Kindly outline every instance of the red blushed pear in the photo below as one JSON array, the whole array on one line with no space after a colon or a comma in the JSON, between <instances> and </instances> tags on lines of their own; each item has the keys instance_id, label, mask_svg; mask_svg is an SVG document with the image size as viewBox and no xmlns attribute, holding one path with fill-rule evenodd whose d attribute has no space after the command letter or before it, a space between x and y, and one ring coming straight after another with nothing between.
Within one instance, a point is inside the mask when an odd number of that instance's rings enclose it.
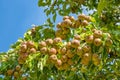
<instances>
[{"instance_id":1,"label":"red blushed pear","mask_svg":"<svg viewBox=\"0 0 120 80\"><path fill-rule=\"evenodd\" d=\"M71 46L74 48L76 48L80 46L80 41L79 40L75 40L75 39L71 41Z\"/></svg>"},{"instance_id":2,"label":"red blushed pear","mask_svg":"<svg viewBox=\"0 0 120 80\"><path fill-rule=\"evenodd\" d=\"M50 55L57 54L57 50L55 48L51 48L49 51L49 53Z\"/></svg>"},{"instance_id":3,"label":"red blushed pear","mask_svg":"<svg viewBox=\"0 0 120 80\"><path fill-rule=\"evenodd\" d=\"M85 20L82 22L82 26L86 26L90 24Z\"/></svg>"},{"instance_id":4,"label":"red blushed pear","mask_svg":"<svg viewBox=\"0 0 120 80\"><path fill-rule=\"evenodd\" d=\"M47 47L42 47L40 50L41 53L46 54L48 51Z\"/></svg>"},{"instance_id":5,"label":"red blushed pear","mask_svg":"<svg viewBox=\"0 0 120 80\"><path fill-rule=\"evenodd\" d=\"M25 53L19 56L19 58L23 60L26 60L29 55L27 54L29 53Z\"/></svg>"},{"instance_id":6,"label":"red blushed pear","mask_svg":"<svg viewBox=\"0 0 120 80\"><path fill-rule=\"evenodd\" d=\"M46 47L47 46L45 41L41 41L39 44L39 47Z\"/></svg>"},{"instance_id":7,"label":"red blushed pear","mask_svg":"<svg viewBox=\"0 0 120 80\"><path fill-rule=\"evenodd\" d=\"M77 35L74 35L74 39L79 40L81 39L79 35L75 34Z\"/></svg>"},{"instance_id":8,"label":"red blushed pear","mask_svg":"<svg viewBox=\"0 0 120 80\"><path fill-rule=\"evenodd\" d=\"M74 23L75 19L73 16L69 16L69 20L70 19L72 23L73 21Z\"/></svg>"},{"instance_id":9,"label":"red blushed pear","mask_svg":"<svg viewBox=\"0 0 120 80\"><path fill-rule=\"evenodd\" d=\"M68 58L66 55L63 55L61 58L61 59L63 63L67 62Z\"/></svg>"},{"instance_id":10,"label":"red blushed pear","mask_svg":"<svg viewBox=\"0 0 120 80\"><path fill-rule=\"evenodd\" d=\"M58 23L56 27L59 29L61 29L61 23Z\"/></svg>"},{"instance_id":11,"label":"red blushed pear","mask_svg":"<svg viewBox=\"0 0 120 80\"><path fill-rule=\"evenodd\" d=\"M53 62L56 62L58 58L57 59L57 55L53 54L54 55L51 55L49 59Z\"/></svg>"},{"instance_id":12,"label":"red blushed pear","mask_svg":"<svg viewBox=\"0 0 120 80\"><path fill-rule=\"evenodd\" d=\"M53 40L49 38L50 39L46 39L46 44L48 45L52 45L53 44Z\"/></svg>"},{"instance_id":13,"label":"red blushed pear","mask_svg":"<svg viewBox=\"0 0 120 80\"><path fill-rule=\"evenodd\" d=\"M65 16L64 15L63 20L69 19L69 16Z\"/></svg>"},{"instance_id":14,"label":"red blushed pear","mask_svg":"<svg viewBox=\"0 0 120 80\"><path fill-rule=\"evenodd\" d=\"M20 49L21 52L26 52L27 50L27 45L25 44L21 44Z\"/></svg>"},{"instance_id":15,"label":"red blushed pear","mask_svg":"<svg viewBox=\"0 0 120 80\"><path fill-rule=\"evenodd\" d=\"M34 42L32 41L27 41L27 44L28 48L32 48L35 47Z\"/></svg>"},{"instance_id":16,"label":"red blushed pear","mask_svg":"<svg viewBox=\"0 0 120 80\"><path fill-rule=\"evenodd\" d=\"M65 54L67 51L66 47L62 47L60 50L61 55L62 54Z\"/></svg>"},{"instance_id":17,"label":"red blushed pear","mask_svg":"<svg viewBox=\"0 0 120 80\"><path fill-rule=\"evenodd\" d=\"M70 19L65 19L64 22L66 25L66 27L69 27L72 23Z\"/></svg>"},{"instance_id":18,"label":"red blushed pear","mask_svg":"<svg viewBox=\"0 0 120 80\"><path fill-rule=\"evenodd\" d=\"M85 19L86 20L89 22L91 22L91 17L90 16L86 16Z\"/></svg>"},{"instance_id":19,"label":"red blushed pear","mask_svg":"<svg viewBox=\"0 0 120 80\"><path fill-rule=\"evenodd\" d=\"M55 64L59 66L63 65L62 64L62 61L59 59L58 58Z\"/></svg>"},{"instance_id":20,"label":"red blushed pear","mask_svg":"<svg viewBox=\"0 0 120 80\"><path fill-rule=\"evenodd\" d=\"M59 37L55 37L57 38L54 38L53 43L55 44L63 42L61 41L63 40Z\"/></svg>"},{"instance_id":21,"label":"red blushed pear","mask_svg":"<svg viewBox=\"0 0 120 80\"><path fill-rule=\"evenodd\" d=\"M37 52L35 48L31 48L29 51L29 53L36 53Z\"/></svg>"},{"instance_id":22,"label":"red blushed pear","mask_svg":"<svg viewBox=\"0 0 120 80\"><path fill-rule=\"evenodd\" d=\"M67 49L71 48L71 42L67 42L66 47Z\"/></svg>"},{"instance_id":23,"label":"red blushed pear","mask_svg":"<svg viewBox=\"0 0 120 80\"><path fill-rule=\"evenodd\" d=\"M85 14L79 14L78 17L79 20L84 20L86 18Z\"/></svg>"},{"instance_id":24,"label":"red blushed pear","mask_svg":"<svg viewBox=\"0 0 120 80\"><path fill-rule=\"evenodd\" d=\"M94 37L93 35L90 35L86 37L85 40L87 43L93 43Z\"/></svg>"},{"instance_id":25,"label":"red blushed pear","mask_svg":"<svg viewBox=\"0 0 120 80\"><path fill-rule=\"evenodd\" d=\"M97 38L98 38L102 37L103 33L101 30L95 30L93 34L94 37Z\"/></svg>"},{"instance_id":26,"label":"red blushed pear","mask_svg":"<svg viewBox=\"0 0 120 80\"><path fill-rule=\"evenodd\" d=\"M91 52L91 47L88 45L86 45L82 47L82 50L85 52L83 53Z\"/></svg>"},{"instance_id":27,"label":"red blushed pear","mask_svg":"<svg viewBox=\"0 0 120 80\"><path fill-rule=\"evenodd\" d=\"M99 46L102 45L102 40L99 38L95 38L94 40L94 44L95 46Z\"/></svg>"}]
</instances>

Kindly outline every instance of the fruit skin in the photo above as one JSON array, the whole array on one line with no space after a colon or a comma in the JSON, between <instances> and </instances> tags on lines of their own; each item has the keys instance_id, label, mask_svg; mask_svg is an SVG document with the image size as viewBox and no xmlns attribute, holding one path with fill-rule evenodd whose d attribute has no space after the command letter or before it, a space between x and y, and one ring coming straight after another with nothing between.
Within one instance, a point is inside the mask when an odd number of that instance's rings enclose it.
<instances>
[{"instance_id":1,"label":"fruit skin","mask_svg":"<svg viewBox=\"0 0 120 80\"><path fill-rule=\"evenodd\" d=\"M80 47L78 47L76 53L81 59L83 53L83 49Z\"/></svg>"},{"instance_id":2,"label":"fruit skin","mask_svg":"<svg viewBox=\"0 0 120 80\"><path fill-rule=\"evenodd\" d=\"M66 25L65 27L67 27L71 26L72 23L70 19L65 19L64 22Z\"/></svg>"},{"instance_id":3,"label":"fruit skin","mask_svg":"<svg viewBox=\"0 0 120 80\"><path fill-rule=\"evenodd\" d=\"M113 43L111 39L107 39L105 43L105 46L110 47Z\"/></svg>"},{"instance_id":4,"label":"fruit skin","mask_svg":"<svg viewBox=\"0 0 120 80\"><path fill-rule=\"evenodd\" d=\"M64 15L63 20L69 19L69 16L65 16Z\"/></svg>"},{"instance_id":5,"label":"fruit skin","mask_svg":"<svg viewBox=\"0 0 120 80\"><path fill-rule=\"evenodd\" d=\"M53 55L51 55L49 59L54 63L55 62L59 59L57 57L54 53Z\"/></svg>"},{"instance_id":6,"label":"fruit skin","mask_svg":"<svg viewBox=\"0 0 120 80\"><path fill-rule=\"evenodd\" d=\"M40 50L40 51L42 54L46 54L48 51L47 47L42 47Z\"/></svg>"},{"instance_id":7,"label":"fruit skin","mask_svg":"<svg viewBox=\"0 0 120 80\"><path fill-rule=\"evenodd\" d=\"M58 66L61 66L62 65L62 61L59 59L58 58L55 64Z\"/></svg>"},{"instance_id":8,"label":"fruit skin","mask_svg":"<svg viewBox=\"0 0 120 80\"><path fill-rule=\"evenodd\" d=\"M64 47L60 49L60 53L63 54L65 54L67 51L66 47Z\"/></svg>"},{"instance_id":9,"label":"fruit skin","mask_svg":"<svg viewBox=\"0 0 120 80\"><path fill-rule=\"evenodd\" d=\"M64 63L67 62L68 58L66 55L64 55L61 57L61 61Z\"/></svg>"},{"instance_id":10,"label":"fruit skin","mask_svg":"<svg viewBox=\"0 0 120 80\"><path fill-rule=\"evenodd\" d=\"M101 30L95 30L93 34L95 38L100 38L103 34Z\"/></svg>"},{"instance_id":11,"label":"fruit skin","mask_svg":"<svg viewBox=\"0 0 120 80\"><path fill-rule=\"evenodd\" d=\"M69 16L69 20L70 19L72 23L73 21L74 23L75 19L73 16Z\"/></svg>"},{"instance_id":12,"label":"fruit skin","mask_svg":"<svg viewBox=\"0 0 120 80\"><path fill-rule=\"evenodd\" d=\"M55 43L53 44L61 43L62 41L63 40L59 37L55 37L57 38L54 38L53 42Z\"/></svg>"},{"instance_id":13,"label":"fruit skin","mask_svg":"<svg viewBox=\"0 0 120 80\"><path fill-rule=\"evenodd\" d=\"M49 51L49 53L50 55L55 54L57 54L57 50L55 48L51 48Z\"/></svg>"},{"instance_id":14,"label":"fruit skin","mask_svg":"<svg viewBox=\"0 0 120 80\"><path fill-rule=\"evenodd\" d=\"M37 52L35 48L31 48L29 51L29 53L36 53Z\"/></svg>"},{"instance_id":15,"label":"fruit skin","mask_svg":"<svg viewBox=\"0 0 120 80\"><path fill-rule=\"evenodd\" d=\"M86 45L82 47L82 49L84 52L85 53L90 52L91 51L91 47L88 45Z\"/></svg>"},{"instance_id":16,"label":"fruit skin","mask_svg":"<svg viewBox=\"0 0 120 80\"><path fill-rule=\"evenodd\" d=\"M21 44L20 49L21 52L26 52L27 50L27 45L25 44Z\"/></svg>"},{"instance_id":17,"label":"fruit skin","mask_svg":"<svg viewBox=\"0 0 120 80\"><path fill-rule=\"evenodd\" d=\"M53 44L53 40L49 38L50 39L46 39L46 44L48 45L52 45Z\"/></svg>"},{"instance_id":18,"label":"fruit skin","mask_svg":"<svg viewBox=\"0 0 120 80\"><path fill-rule=\"evenodd\" d=\"M61 27L61 23L58 23L56 27L59 29L61 29L62 25Z\"/></svg>"},{"instance_id":19,"label":"fruit skin","mask_svg":"<svg viewBox=\"0 0 120 80\"><path fill-rule=\"evenodd\" d=\"M27 41L27 45L29 49L30 48L36 47L34 45L34 42L32 41Z\"/></svg>"},{"instance_id":20,"label":"fruit skin","mask_svg":"<svg viewBox=\"0 0 120 80\"><path fill-rule=\"evenodd\" d=\"M84 53L81 61L81 64L86 65L88 65L91 58L91 53L85 53L85 55Z\"/></svg>"},{"instance_id":21,"label":"fruit skin","mask_svg":"<svg viewBox=\"0 0 120 80\"><path fill-rule=\"evenodd\" d=\"M100 64L100 60L99 55L94 53L92 56L92 60L94 65L96 65L96 66Z\"/></svg>"},{"instance_id":22,"label":"fruit skin","mask_svg":"<svg viewBox=\"0 0 120 80\"><path fill-rule=\"evenodd\" d=\"M94 45L96 46L100 46L102 44L102 40L99 38L95 38L94 41Z\"/></svg>"},{"instance_id":23,"label":"fruit skin","mask_svg":"<svg viewBox=\"0 0 120 80\"><path fill-rule=\"evenodd\" d=\"M71 48L71 42L67 42L66 47L67 49Z\"/></svg>"},{"instance_id":24,"label":"fruit skin","mask_svg":"<svg viewBox=\"0 0 120 80\"><path fill-rule=\"evenodd\" d=\"M81 39L79 35L75 35L74 38L74 39L79 40Z\"/></svg>"},{"instance_id":25,"label":"fruit skin","mask_svg":"<svg viewBox=\"0 0 120 80\"><path fill-rule=\"evenodd\" d=\"M79 40L75 40L75 39L71 41L71 46L74 48L76 48L80 46L80 41Z\"/></svg>"},{"instance_id":26,"label":"fruit skin","mask_svg":"<svg viewBox=\"0 0 120 80\"><path fill-rule=\"evenodd\" d=\"M41 41L39 44L40 49L42 47L46 47L47 46L45 41Z\"/></svg>"},{"instance_id":27,"label":"fruit skin","mask_svg":"<svg viewBox=\"0 0 120 80\"><path fill-rule=\"evenodd\" d=\"M93 35L90 35L86 37L85 40L87 43L93 43L94 37Z\"/></svg>"},{"instance_id":28,"label":"fruit skin","mask_svg":"<svg viewBox=\"0 0 120 80\"><path fill-rule=\"evenodd\" d=\"M78 17L79 20L84 20L86 18L85 14L79 14Z\"/></svg>"},{"instance_id":29,"label":"fruit skin","mask_svg":"<svg viewBox=\"0 0 120 80\"><path fill-rule=\"evenodd\" d=\"M84 26L86 26L90 24L85 20L84 20L81 25Z\"/></svg>"}]
</instances>

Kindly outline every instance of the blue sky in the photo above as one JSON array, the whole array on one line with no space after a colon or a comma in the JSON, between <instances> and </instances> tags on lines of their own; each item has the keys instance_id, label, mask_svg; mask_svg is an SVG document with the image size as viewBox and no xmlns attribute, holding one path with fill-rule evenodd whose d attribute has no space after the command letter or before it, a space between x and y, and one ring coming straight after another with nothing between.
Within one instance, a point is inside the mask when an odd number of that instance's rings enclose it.
<instances>
[{"instance_id":1,"label":"blue sky","mask_svg":"<svg viewBox=\"0 0 120 80\"><path fill-rule=\"evenodd\" d=\"M37 24L35 25L43 24L46 18L45 14L43 13L43 9L37 6L37 4L38 0L0 0L0 31L1 29L0 34L1 35L0 42L0 52L7 51L9 49L10 45L17 41L18 38L23 37L23 34L30 28L31 28L32 23L33 24Z\"/></svg>"}]
</instances>

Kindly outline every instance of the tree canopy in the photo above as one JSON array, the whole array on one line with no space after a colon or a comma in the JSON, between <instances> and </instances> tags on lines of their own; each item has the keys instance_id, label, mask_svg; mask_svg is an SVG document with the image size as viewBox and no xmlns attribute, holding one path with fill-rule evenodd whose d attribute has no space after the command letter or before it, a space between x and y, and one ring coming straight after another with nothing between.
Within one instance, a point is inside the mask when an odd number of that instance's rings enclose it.
<instances>
[{"instance_id":1,"label":"tree canopy","mask_svg":"<svg viewBox=\"0 0 120 80\"><path fill-rule=\"evenodd\" d=\"M13 80L11 79L18 80L119 80L120 78L120 0L38 0L38 6L44 9L45 15L48 17L45 24L41 25L35 25L32 29L28 29L24 35L24 38L19 38L17 42L15 42L7 52L1 52L0 55L0 79L7 80ZM56 24L57 16L62 16L63 20L60 22ZM73 14L76 15L77 18L74 17ZM88 13L90 14L85 14Z\"/></svg>"}]
</instances>

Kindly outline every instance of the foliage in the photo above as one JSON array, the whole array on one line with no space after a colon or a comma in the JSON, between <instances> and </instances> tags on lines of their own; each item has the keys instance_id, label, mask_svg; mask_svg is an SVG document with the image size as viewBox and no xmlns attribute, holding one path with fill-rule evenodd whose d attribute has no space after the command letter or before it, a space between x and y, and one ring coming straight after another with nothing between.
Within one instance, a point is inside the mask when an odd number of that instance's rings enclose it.
<instances>
[{"instance_id":1,"label":"foliage","mask_svg":"<svg viewBox=\"0 0 120 80\"><path fill-rule=\"evenodd\" d=\"M110 80L114 79L115 80L119 80L120 78L120 23L120 5L119 0L65 0L39 0L38 2L38 6L46 8L44 10L44 11L48 17L47 22L46 24L38 26L34 26L31 30L30 28L24 35L24 38L20 38L17 42L12 45L8 52L4 52L0 54L0 73L2 76L1 75L0 79L9 80L13 79L16 80ZM56 26L54 25L56 20L57 15L63 16L63 21L57 24ZM85 10L86 11L89 11L92 10L94 11L88 15L83 14ZM70 14L76 14L77 18L76 19ZM51 21L50 15L53 17Z\"/></svg>"}]
</instances>

